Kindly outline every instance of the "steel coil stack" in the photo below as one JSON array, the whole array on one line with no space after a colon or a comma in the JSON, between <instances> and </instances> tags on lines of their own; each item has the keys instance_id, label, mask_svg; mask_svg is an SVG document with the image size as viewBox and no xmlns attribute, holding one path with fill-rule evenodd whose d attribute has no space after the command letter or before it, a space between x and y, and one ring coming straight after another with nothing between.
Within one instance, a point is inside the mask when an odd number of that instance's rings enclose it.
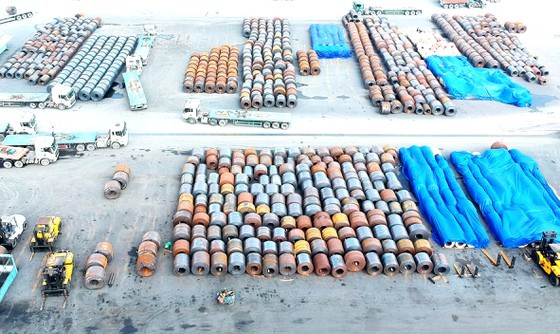
<instances>
[{"instance_id":1,"label":"steel coil stack","mask_svg":"<svg viewBox=\"0 0 560 334\"><path fill-rule=\"evenodd\" d=\"M187 93L216 93L220 94L225 93L232 94L236 92L238 87L238 73L239 51L237 47L224 44L220 48L214 47L209 53L193 53L190 58L183 83L183 91Z\"/></svg>"},{"instance_id":2,"label":"steel coil stack","mask_svg":"<svg viewBox=\"0 0 560 334\"><path fill-rule=\"evenodd\" d=\"M360 67L365 87L369 90L369 94L373 104L380 109L381 114L409 113L454 116L458 110L451 101L438 80L428 68L407 37L394 26L390 25L385 17L372 16L364 18L363 22L348 21L347 27Z\"/></svg>"},{"instance_id":3,"label":"steel coil stack","mask_svg":"<svg viewBox=\"0 0 560 334\"><path fill-rule=\"evenodd\" d=\"M228 148L204 150L200 148L193 149L182 169L179 199L173 221L173 239L174 272L178 277L189 274L202 275L248 274L268 277L299 274L308 275L314 272L319 276L343 277L349 272L358 272L363 270L372 275L383 273L390 276L415 272L430 273L434 267L431 258L435 259L438 272L443 272L449 265L442 253L435 256L429 241L430 232L423 224L415 201L398 179L398 155L394 147L350 148L290 148L233 150Z\"/></svg>"},{"instance_id":4,"label":"steel coil stack","mask_svg":"<svg viewBox=\"0 0 560 334\"><path fill-rule=\"evenodd\" d=\"M132 54L137 40L136 37L116 36L99 36L93 35L79 50L75 56L51 83L48 88L49 89L55 84L62 84L72 87L78 98L83 101L91 100L96 101L102 100L109 89L120 73L125 64L127 55Z\"/></svg>"},{"instance_id":5,"label":"steel coil stack","mask_svg":"<svg viewBox=\"0 0 560 334\"><path fill-rule=\"evenodd\" d=\"M86 18L79 15L69 18L58 18L38 29L36 33L23 45L19 51L5 62L0 68L0 78L9 78L24 79L31 85L45 85L59 73L68 63L81 46L101 24L101 18Z\"/></svg>"},{"instance_id":6,"label":"steel coil stack","mask_svg":"<svg viewBox=\"0 0 560 334\"><path fill-rule=\"evenodd\" d=\"M253 18L243 20L243 35L248 38L244 45L242 53L242 71L243 81L240 96L240 105L242 109L269 107L276 107L281 108L287 106L292 108L297 106L297 91L295 77L295 68L293 64L294 59L291 45L290 26L287 19L263 19Z\"/></svg>"},{"instance_id":7,"label":"steel coil stack","mask_svg":"<svg viewBox=\"0 0 560 334\"><path fill-rule=\"evenodd\" d=\"M454 43L462 54L467 57L471 64L477 67L500 68L509 75L514 77L519 76L530 82L536 82L540 84L546 84L549 71L537 61L537 57L530 54L512 32L525 31L526 27L521 24L506 22L506 27L501 25L491 13L483 16L454 16L434 14L431 19L443 32L446 37Z\"/></svg>"}]
</instances>

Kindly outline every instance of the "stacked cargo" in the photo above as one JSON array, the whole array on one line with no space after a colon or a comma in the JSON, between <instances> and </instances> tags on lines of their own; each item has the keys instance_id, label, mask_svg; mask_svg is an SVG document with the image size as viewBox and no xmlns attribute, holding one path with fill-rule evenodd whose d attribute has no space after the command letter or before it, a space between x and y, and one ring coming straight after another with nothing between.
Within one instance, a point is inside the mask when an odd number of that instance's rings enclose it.
<instances>
[{"instance_id":1,"label":"stacked cargo","mask_svg":"<svg viewBox=\"0 0 560 334\"><path fill-rule=\"evenodd\" d=\"M232 94L236 92L238 87L238 72L239 52L238 48L224 44L221 48L213 47L210 53L193 53L189 61L183 84L183 88L184 92L189 93L193 92L198 93L224 93Z\"/></svg>"},{"instance_id":2,"label":"stacked cargo","mask_svg":"<svg viewBox=\"0 0 560 334\"><path fill-rule=\"evenodd\" d=\"M79 99L84 101L89 100L98 101L102 100L109 89L120 73L126 62L126 57L130 55L134 49L136 42L136 37L114 36L92 36L80 49L75 56L53 81L49 88L57 84L61 84L72 87Z\"/></svg>"},{"instance_id":3,"label":"stacked cargo","mask_svg":"<svg viewBox=\"0 0 560 334\"><path fill-rule=\"evenodd\" d=\"M397 154L393 147L375 148L340 147L315 149L308 147L302 150L295 148L262 149L259 153L253 149L240 150L222 149L194 149L182 169L179 201L173 221L174 274L217 275L245 273L270 277L280 274L286 275L315 273L320 276L332 275L341 278L349 271L366 271L373 275L383 272L388 275L417 272L424 274L431 273L435 264L439 273L447 273L449 266L445 257L434 254L429 241L430 231L423 225L416 203L398 179Z\"/></svg>"},{"instance_id":4,"label":"stacked cargo","mask_svg":"<svg viewBox=\"0 0 560 334\"><path fill-rule=\"evenodd\" d=\"M243 19L243 35L249 39L244 45L242 56L242 70L243 82L240 94L240 105L243 109L267 107L287 107L294 108L297 104L297 90L295 78L295 69L291 43L289 23L287 19L254 19Z\"/></svg>"},{"instance_id":5,"label":"stacked cargo","mask_svg":"<svg viewBox=\"0 0 560 334\"><path fill-rule=\"evenodd\" d=\"M23 45L19 51L5 62L0 69L0 78L10 78L23 79L27 80L29 84L34 85L38 84L45 85L59 73L68 63L81 46L88 38L101 24L101 18L86 18L79 15L71 18L58 18L42 27Z\"/></svg>"}]
</instances>

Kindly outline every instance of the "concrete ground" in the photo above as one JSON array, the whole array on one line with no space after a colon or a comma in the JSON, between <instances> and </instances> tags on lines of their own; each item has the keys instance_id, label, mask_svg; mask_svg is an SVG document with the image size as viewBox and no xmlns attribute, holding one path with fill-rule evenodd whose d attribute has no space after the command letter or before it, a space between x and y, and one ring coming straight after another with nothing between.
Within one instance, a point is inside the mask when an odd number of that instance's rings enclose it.
<instances>
[{"instance_id":1,"label":"concrete ground","mask_svg":"<svg viewBox=\"0 0 560 334\"><path fill-rule=\"evenodd\" d=\"M251 332L398 331L416 329L425 332L556 332L556 292L533 262L524 262L519 249L506 250L507 255L518 255L516 269L494 268L478 250L442 250L452 262L471 263L480 268L481 277L476 279L448 276L449 284L439 281L434 285L421 275L371 277L363 273L353 273L342 279L317 276L269 279L227 275L223 278L187 276L179 279L171 274L172 257L160 251L158 270L154 277L141 279L134 273L135 251L145 230L157 229L167 241L171 236L171 223L179 188L179 171L191 147L240 147L382 145L428 145L439 149L446 155L455 150L484 151L494 140L501 140L535 158L552 186L559 190L558 165L560 159L558 61L557 27L545 30L539 21L551 19L551 14L515 5L519 0L490 5L470 13L494 12L500 20L525 21L530 30L519 38L551 71L548 87L513 79L530 90L535 103L528 109L487 101L455 101L461 109L456 117L405 115L380 116L372 106L361 83L356 60L324 60L320 77L298 77L300 96L298 108L273 111L292 113L292 126L287 131L227 126L187 125L181 118L181 106L188 97L200 98L206 107L237 108L238 95L183 94L180 89L189 54L226 43L242 46L241 18L245 16L285 16L291 18L294 49L310 48L309 23L336 23L351 4L350 0L326 6L320 1L247 1L254 6L233 6L225 1L175 7L162 0L156 8L127 7L127 0L106 8L89 1L52 1L49 7L22 0L19 11L29 8L39 11L34 18L1 27L15 37L8 51L0 56L0 64L35 31L34 25L79 11L94 16L101 16L106 24L98 33L134 34L141 31L141 23L156 23L160 33L142 77L150 108L141 112L128 111L126 98L118 94L99 103L79 102L70 110L36 110L40 131L106 130L114 121L127 120L131 134L129 146L118 151L107 149L76 155L66 155L49 167L34 166L0 171L0 202L4 204L3 214L23 212L32 226L39 215L60 215L64 225L59 245L75 252L77 267L67 309L61 310L62 298L48 298L44 312L40 312L39 273L44 254L36 254L32 261L25 241L14 250L20 273L0 306L0 326L5 333L70 332L87 333L106 332ZM116 286L92 292L83 287L83 265L98 241L108 240L116 246L116 257L109 270L116 273ZM134 173L130 185L116 201L107 201L102 194L103 185L116 163L127 163ZM442 10L434 2L423 2L424 15L416 18L390 17L401 28L430 27L429 15ZM214 293L223 287L233 288L238 298L233 308L215 305ZM45 88L5 79L0 81L0 92L41 91ZM23 109L1 109L0 119L7 118ZM498 250L494 241L488 252L496 255ZM27 230L23 240L28 240L32 233ZM294 5L303 9L294 13Z\"/></svg>"}]
</instances>

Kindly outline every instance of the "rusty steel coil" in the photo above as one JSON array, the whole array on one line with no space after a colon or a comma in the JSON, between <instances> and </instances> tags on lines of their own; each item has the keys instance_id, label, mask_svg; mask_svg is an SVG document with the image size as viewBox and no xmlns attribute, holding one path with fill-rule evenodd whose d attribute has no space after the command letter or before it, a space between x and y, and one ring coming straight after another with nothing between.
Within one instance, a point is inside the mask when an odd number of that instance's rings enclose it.
<instances>
[{"instance_id":1,"label":"rusty steel coil","mask_svg":"<svg viewBox=\"0 0 560 334\"><path fill-rule=\"evenodd\" d=\"M433 268L433 264L428 254L424 252L419 252L414 255L414 259L416 263L417 266L416 271L421 274L428 274L432 272Z\"/></svg>"},{"instance_id":2,"label":"rusty steel coil","mask_svg":"<svg viewBox=\"0 0 560 334\"><path fill-rule=\"evenodd\" d=\"M351 252L347 252L344 256L344 260L348 271L353 272L358 272L363 270L366 265L366 261L364 255L361 251L349 251Z\"/></svg>"},{"instance_id":3,"label":"rusty steel coil","mask_svg":"<svg viewBox=\"0 0 560 334\"><path fill-rule=\"evenodd\" d=\"M386 253L382 254L381 259L383 266L383 272L388 276L392 276L397 275L400 271L400 267L398 263L397 257L392 253Z\"/></svg>"},{"instance_id":4,"label":"rusty steel coil","mask_svg":"<svg viewBox=\"0 0 560 334\"><path fill-rule=\"evenodd\" d=\"M136 272L139 276L146 277L152 276L156 270L156 256L151 253L147 252L138 255L137 263L135 268Z\"/></svg>"},{"instance_id":5,"label":"rusty steel coil","mask_svg":"<svg viewBox=\"0 0 560 334\"><path fill-rule=\"evenodd\" d=\"M263 266L262 271L264 276L269 278L274 276L278 274L279 270L279 260L276 254L267 254L263 256Z\"/></svg>"},{"instance_id":6,"label":"rusty steel coil","mask_svg":"<svg viewBox=\"0 0 560 334\"><path fill-rule=\"evenodd\" d=\"M332 269L331 270L331 275L336 278L341 278L347 275L348 269L345 262L344 263L344 258L340 255L336 254L329 256L329 262Z\"/></svg>"},{"instance_id":7,"label":"rusty steel coil","mask_svg":"<svg viewBox=\"0 0 560 334\"><path fill-rule=\"evenodd\" d=\"M104 194L105 198L110 199L115 199L119 197L121 193L121 185L118 181L114 180L110 180L105 183L104 190Z\"/></svg>"},{"instance_id":8,"label":"rusty steel coil","mask_svg":"<svg viewBox=\"0 0 560 334\"><path fill-rule=\"evenodd\" d=\"M210 272L215 276L222 276L226 274L228 270L228 258L226 253L222 252L216 252L211 255L211 263Z\"/></svg>"},{"instance_id":9,"label":"rusty steel coil","mask_svg":"<svg viewBox=\"0 0 560 334\"><path fill-rule=\"evenodd\" d=\"M297 270L296 259L294 255L290 253L284 253L279 256L279 263L278 268L279 266L279 272L281 275L290 276L295 274Z\"/></svg>"},{"instance_id":10,"label":"rusty steel coil","mask_svg":"<svg viewBox=\"0 0 560 334\"><path fill-rule=\"evenodd\" d=\"M314 266L312 261L310 255L305 253L301 253L296 256L297 268L297 270L298 274L303 275L307 275L311 274L314 270Z\"/></svg>"},{"instance_id":11,"label":"rusty steel coil","mask_svg":"<svg viewBox=\"0 0 560 334\"><path fill-rule=\"evenodd\" d=\"M104 269L106 268L108 261L108 260L105 256L105 255L98 253L93 253L87 258L86 263L85 269L86 271L90 268L96 266L102 267Z\"/></svg>"},{"instance_id":12,"label":"rusty steel coil","mask_svg":"<svg viewBox=\"0 0 560 334\"><path fill-rule=\"evenodd\" d=\"M107 242L99 242L96 246L94 252L94 253L98 253L104 255L107 260L107 263L109 263L113 260L114 254L114 249L111 243Z\"/></svg>"},{"instance_id":13,"label":"rusty steel coil","mask_svg":"<svg viewBox=\"0 0 560 334\"><path fill-rule=\"evenodd\" d=\"M180 253L174 256L173 268L173 271L174 275L179 276L184 276L189 274L190 272L190 258L188 254L184 253Z\"/></svg>"},{"instance_id":14,"label":"rusty steel coil","mask_svg":"<svg viewBox=\"0 0 560 334\"><path fill-rule=\"evenodd\" d=\"M364 253L373 252L378 253L376 254L381 255L383 252L383 247L381 241L378 240L380 239L375 238L371 237L373 238L367 238L363 240L362 240L361 244L362 250Z\"/></svg>"},{"instance_id":15,"label":"rusty steel coil","mask_svg":"<svg viewBox=\"0 0 560 334\"><path fill-rule=\"evenodd\" d=\"M450 269L450 265L448 260L446 256L444 254L440 253L434 253L430 258L433 264L433 270L435 274L440 274L444 275L449 273Z\"/></svg>"},{"instance_id":16,"label":"rusty steel coil","mask_svg":"<svg viewBox=\"0 0 560 334\"><path fill-rule=\"evenodd\" d=\"M378 254L374 252L367 252L369 253L365 253L366 264L365 268L367 273L370 275L377 275L383 271L383 266L380 259Z\"/></svg>"},{"instance_id":17,"label":"rusty steel coil","mask_svg":"<svg viewBox=\"0 0 560 334\"><path fill-rule=\"evenodd\" d=\"M190 255L190 245L189 241L182 239L178 239L173 243L172 250L172 254L174 258L177 254L183 253L189 255Z\"/></svg>"},{"instance_id":18,"label":"rusty steel coil","mask_svg":"<svg viewBox=\"0 0 560 334\"><path fill-rule=\"evenodd\" d=\"M138 254L141 255L139 254L149 253L155 256L157 256L157 253L158 249L157 244L149 240L146 240L141 242L138 248Z\"/></svg>"},{"instance_id":19,"label":"rusty steel coil","mask_svg":"<svg viewBox=\"0 0 560 334\"><path fill-rule=\"evenodd\" d=\"M326 255L322 253L319 253L313 256L313 265L317 276L326 276L330 274L331 272L331 266L329 260L329 259Z\"/></svg>"},{"instance_id":20,"label":"rusty steel coil","mask_svg":"<svg viewBox=\"0 0 560 334\"><path fill-rule=\"evenodd\" d=\"M252 252L253 253L248 253L246 256L246 272L251 275L260 275L262 272L263 266L262 257L260 253Z\"/></svg>"},{"instance_id":21,"label":"rusty steel coil","mask_svg":"<svg viewBox=\"0 0 560 334\"><path fill-rule=\"evenodd\" d=\"M156 251L160 248L161 244L161 235L156 231L146 231L142 238L142 241L149 241L153 242L156 246Z\"/></svg>"},{"instance_id":22,"label":"rusty steel coil","mask_svg":"<svg viewBox=\"0 0 560 334\"><path fill-rule=\"evenodd\" d=\"M398 263L400 268L400 273L405 274L410 274L416 271L416 264L414 260L413 255L409 253L402 253L397 256Z\"/></svg>"},{"instance_id":23,"label":"rusty steel coil","mask_svg":"<svg viewBox=\"0 0 560 334\"><path fill-rule=\"evenodd\" d=\"M207 275L210 271L210 254L206 251L198 251L191 255L191 273L197 276L202 276Z\"/></svg>"},{"instance_id":24,"label":"rusty steel coil","mask_svg":"<svg viewBox=\"0 0 560 334\"><path fill-rule=\"evenodd\" d=\"M85 280L84 284L87 289L94 290L103 288L106 282L106 272L104 267L98 266L93 266L86 269Z\"/></svg>"}]
</instances>

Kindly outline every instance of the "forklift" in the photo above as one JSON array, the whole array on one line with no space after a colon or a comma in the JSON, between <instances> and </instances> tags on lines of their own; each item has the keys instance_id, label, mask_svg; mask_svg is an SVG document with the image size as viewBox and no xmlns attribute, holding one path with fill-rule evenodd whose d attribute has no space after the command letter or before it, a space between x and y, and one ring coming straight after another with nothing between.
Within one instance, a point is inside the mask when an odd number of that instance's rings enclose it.
<instances>
[{"instance_id":1,"label":"forklift","mask_svg":"<svg viewBox=\"0 0 560 334\"><path fill-rule=\"evenodd\" d=\"M31 261L36 251L42 251L46 250L52 253L54 246L59 235L61 231L61 218L56 216L43 216L39 217L33 231L33 235L30 242L30 246L31 254L30 261Z\"/></svg>"},{"instance_id":2,"label":"forklift","mask_svg":"<svg viewBox=\"0 0 560 334\"><path fill-rule=\"evenodd\" d=\"M65 308L67 298L69 293L74 267L74 257L73 253L67 250L60 250L53 253L49 254L45 265L42 272L43 277L42 288L42 297L43 299L40 310L43 310L46 299L48 296L59 295L65 296L62 308Z\"/></svg>"},{"instance_id":3,"label":"forklift","mask_svg":"<svg viewBox=\"0 0 560 334\"><path fill-rule=\"evenodd\" d=\"M544 272L548 275L551 285L556 286L560 285L560 262L559 258L560 250L560 244L554 242L557 236L556 231L547 231L542 233L542 240L532 243L531 257L535 263L539 265Z\"/></svg>"}]
</instances>

